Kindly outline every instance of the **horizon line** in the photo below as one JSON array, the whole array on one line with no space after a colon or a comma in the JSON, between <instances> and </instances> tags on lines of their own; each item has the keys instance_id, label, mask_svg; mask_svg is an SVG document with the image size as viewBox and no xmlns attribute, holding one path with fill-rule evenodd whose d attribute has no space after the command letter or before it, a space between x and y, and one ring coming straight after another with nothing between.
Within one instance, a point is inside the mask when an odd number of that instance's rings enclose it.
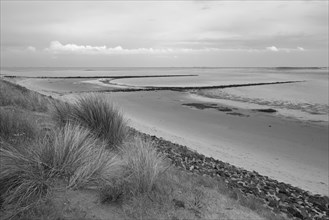
<instances>
[{"instance_id":1,"label":"horizon line","mask_svg":"<svg viewBox=\"0 0 329 220\"><path fill-rule=\"evenodd\" d=\"M329 66L0 66L0 68L328 68Z\"/></svg>"}]
</instances>

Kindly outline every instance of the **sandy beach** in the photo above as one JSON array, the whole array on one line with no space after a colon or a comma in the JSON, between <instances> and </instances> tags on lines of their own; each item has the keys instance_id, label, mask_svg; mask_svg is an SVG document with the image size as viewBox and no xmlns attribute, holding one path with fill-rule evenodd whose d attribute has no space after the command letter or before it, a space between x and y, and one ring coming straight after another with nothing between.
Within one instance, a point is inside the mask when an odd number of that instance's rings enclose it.
<instances>
[{"instance_id":1,"label":"sandy beach","mask_svg":"<svg viewBox=\"0 0 329 220\"><path fill-rule=\"evenodd\" d=\"M328 195L328 125L310 123L282 117L268 113L259 112L248 109L233 107L218 101L211 103L207 100L201 99L186 92L164 91L142 91L140 92L123 92L107 93L112 100L121 108L130 125L143 132L161 137L170 141L184 145L201 153L246 169L250 171L254 170L265 176L296 186L313 193ZM64 93L68 90L75 90L74 83L69 87L62 82L57 86L50 87L41 79L26 79L18 82L30 89L36 90L48 95L54 95L63 99L72 99L76 94L60 95L54 92ZM213 108L201 109L185 105L191 103L212 104L222 108L230 108L231 112L221 111ZM89 87L89 90L102 90L102 85L95 87Z\"/></svg>"},{"instance_id":2,"label":"sandy beach","mask_svg":"<svg viewBox=\"0 0 329 220\"><path fill-rule=\"evenodd\" d=\"M116 93L111 95L112 99L120 106L133 126L142 131L159 136L174 142L185 145L201 153L249 170L254 170L262 174L315 193L328 194L328 147L328 127L322 126L314 126L296 121L289 121L262 113L247 112L240 109L236 111L249 116L230 115L213 109L199 110L180 105L184 103L195 102L188 94L182 94L175 92L141 92L136 94Z\"/></svg>"}]
</instances>

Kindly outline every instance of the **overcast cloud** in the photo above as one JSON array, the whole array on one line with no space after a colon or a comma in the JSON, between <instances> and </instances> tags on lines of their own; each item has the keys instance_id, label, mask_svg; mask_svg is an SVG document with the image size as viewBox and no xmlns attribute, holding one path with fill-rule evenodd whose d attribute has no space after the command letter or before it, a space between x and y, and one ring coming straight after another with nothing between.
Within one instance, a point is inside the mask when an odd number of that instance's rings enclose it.
<instances>
[{"instance_id":1,"label":"overcast cloud","mask_svg":"<svg viewBox=\"0 0 329 220\"><path fill-rule=\"evenodd\" d=\"M1 66L8 66L328 66L328 1L323 1L216 1L107 1L68 1L22 1L1 1Z\"/></svg>"}]
</instances>

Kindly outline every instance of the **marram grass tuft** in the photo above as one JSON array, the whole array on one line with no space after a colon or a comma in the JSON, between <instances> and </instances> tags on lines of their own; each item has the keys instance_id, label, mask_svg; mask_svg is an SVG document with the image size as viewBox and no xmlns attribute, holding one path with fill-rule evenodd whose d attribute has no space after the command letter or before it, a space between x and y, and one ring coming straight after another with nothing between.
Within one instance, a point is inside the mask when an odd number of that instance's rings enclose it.
<instances>
[{"instance_id":1,"label":"marram grass tuft","mask_svg":"<svg viewBox=\"0 0 329 220\"><path fill-rule=\"evenodd\" d=\"M112 104L107 96L100 94L90 94L79 97L74 103L55 103L52 112L52 117L58 124L63 126L67 123L75 123L87 128L97 137L103 140L108 144L108 148L115 149L123 142L127 135L127 128L126 123L123 117L118 109Z\"/></svg>"}]
</instances>

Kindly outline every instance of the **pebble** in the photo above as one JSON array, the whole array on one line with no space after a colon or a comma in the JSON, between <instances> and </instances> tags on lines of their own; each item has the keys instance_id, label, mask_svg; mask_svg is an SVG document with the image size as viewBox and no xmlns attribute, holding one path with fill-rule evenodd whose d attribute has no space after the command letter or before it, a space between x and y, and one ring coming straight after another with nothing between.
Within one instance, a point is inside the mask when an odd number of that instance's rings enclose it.
<instances>
[{"instance_id":1,"label":"pebble","mask_svg":"<svg viewBox=\"0 0 329 220\"><path fill-rule=\"evenodd\" d=\"M158 151L165 154L172 162L175 166L183 168L189 172L196 173L200 175L206 175L214 177L219 176L222 182L226 183L227 187L238 190L246 196L250 195L250 194L259 198L275 213L280 212L285 214L295 219L314 219L329 220L329 198L318 194L314 195L299 188L269 178L254 171L251 172L243 169L215 159L210 157L207 157L189 149L185 146L179 145L154 136L148 135L131 128L130 131L132 135L137 135L146 140L151 141Z\"/></svg>"}]
</instances>

